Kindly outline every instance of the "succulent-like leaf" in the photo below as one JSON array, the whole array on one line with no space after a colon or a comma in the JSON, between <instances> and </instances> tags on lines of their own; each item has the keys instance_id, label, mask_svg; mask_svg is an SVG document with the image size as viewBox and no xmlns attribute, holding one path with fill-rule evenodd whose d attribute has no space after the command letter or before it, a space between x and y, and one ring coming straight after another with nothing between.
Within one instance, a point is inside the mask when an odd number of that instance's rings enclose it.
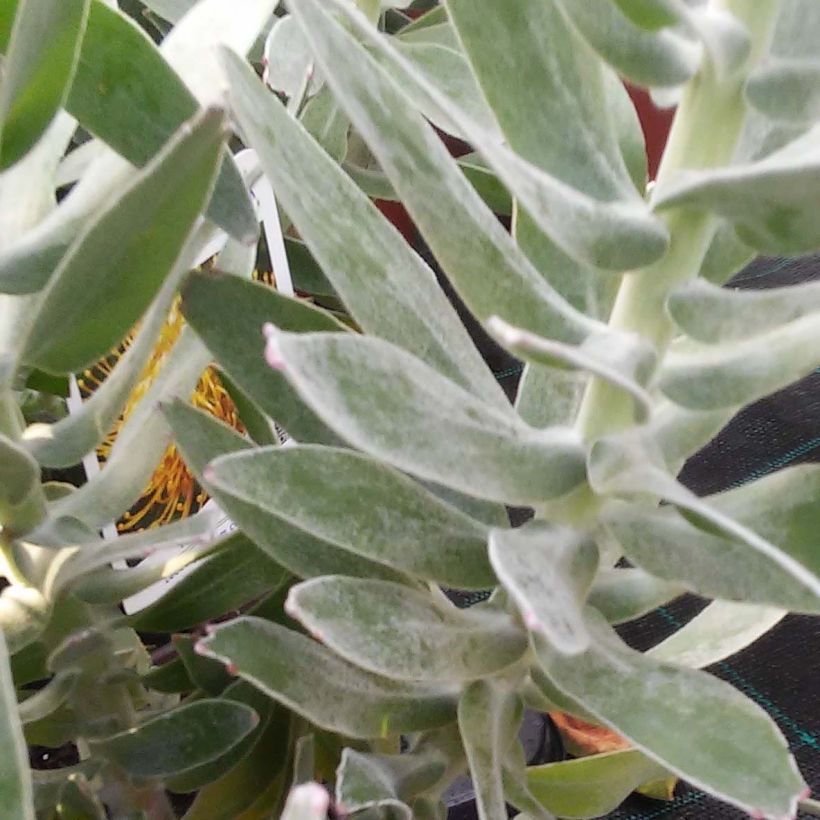
<instances>
[{"instance_id":1,"label":"succulent-like leaf","mask_svg":"<svg viewBox=\"0 0 820 820\"><path fill-rule=\"evenodd\" d=\"M669 296L668 309L675 322L686 334L699 341L714 343L752 337L765 331L814 313L820 313L820 282L810 281L799 285L759 290L734 290L715 286L698 278Z\"/></svg>"},{"instance_id":2,"label":"succulent-like leaf","mask_svg":"<svg viewBox=\"0 0 820 820\"><path fill-rule=\"evenodd\" d=\"M234 701L204 699L191 702L149 719L137 727L92 742L93 748L117 764L132 776L143 778L164 778L189 772L214 760L227 752L253 730L259 721L257 713L248 706Z\"/></svg>"},{"instance_id":3,"label":"succulent-like leaf","mask_svg":"<svg viewBox=\"0 0 820 820\"><path fill-rule=\"evenodd\" d=\"M550 811L563 818L591 818L603 816L617 808L630 792L645 782L665 777L667 773L663 767L636 749L627 749L530 767L526 771L526 783L532 795Z\"/></svg>"},{"instance_id":4,"label":"succulent-like leaf","mask_svg":"<svg viewBox=\"0 0 820 820\"><path fill-rule=\"evenodd\" d=\"M458 588L486 588L496 583L486 555L487 528L437 498L396 470L350 450L303 445L289 448L274 447L221 458L212 464L208 476L209 485L268 512L318 538L369 559L422 578Z\"/></svg>"},{"instance_id":5,"label":"succulent-like leaf","mask_svg":"<svg viewBox=\"0 0 820 820\"><path fill-rule=\"evenodd\" d=\"M182 289L182 311L189 323L209 348L219 364L236 384L262 411L276 420L297 440L333 442L336 438L302 403L282 376L267 366L262 355L263 344L262 327L265 322L273 322L285 329L297 332L321 330L332 331L346 329L327 313L308 304L282 295L264 285L246 281L231 275L209 272L191 274ZM234 331L229 335L222 332L227 321Z\"/></svg>"},{"instance_id":6,"label":"succulent-like leaf","mask_svg":"<svg viewBox=\"0 0 820 820\"><path fill-rule=\"evenodd\" d=\"M820 246L820 221L811 205L813 192L820 173L820 153L816 150L817 130L813 129L765 158L720 169L684 171L657 190L653 202L655 208L690 207L708 210L723 216L733 224L741 240L755 249L768 253L795 254L808 252Z\"/></svg>"},{"instance_id":7,"label":"succulent-like leaf","mask_svg":"<svg viewBox=\"0 0 820 820\"><path fill-rule=\"evenodd\" d=\"M583 602L598 566L598 552L594 543L583 534L566 528L534 522L513 530L492 530L489 544L489 556L497 575L516 603L528 629L543 634L559 651L572 654L584 651L589 643L583 617Z\"/></svg>"},{"instance_id":8,"label":"succulent-like leaf","mask_svg":"<svg viewBox=\"0 0 820 820\"><path fill-rule=\"evenodd\" d=\"M640 510L634 507L624 507L618 511L612 510L605 518L608 527L629 559L658 577L681 584L703 596L718 597L729 600L755 602L784 607L799 611L816 613L820 611L820 596L795 583L794 577L762 554L751 550L746 544L699 529L674 510ZM787 552L790 545L781 539L776 543Z\"/></svg>"},{"instance_id":9,"label":"succulent-like leaf","mask_svg":"<svg viewBox=\"0 0 820 820\"><path fill-rule=\"evenodd\" d=\"M509 324L497 317L492 317L487 323L487 329L496 340L517 357L545 367L577 369L588 372L627 393L634 403L638 420L646 420L653 402L652 398L640 383L649 377L655 357L653 351L637 337L631 338L608 333L590 337L577 347L550 340Z\"/></svg>"},{"instance_id":10,"label":"succulent-like leaf","mask_svg":"<svg viewBox=\"0 0 820 820\"><path fill-rule=\"evenodd\" d=\"M638 199L622 157L612 122L599 114L607 106L604 73L600 63L565 19L556 3L530 0L513 4L464 0L446 0L447 11L487 98L510 147L525 159L577 189L605 201ZM538 89L539 105L530 105L533 89Z\"/></svg>"},{"instance_id":11,"label":"succulent-like leaf","mask_svg":"<svg viewBox=\"0 0 820 820\"><path fill-rule=\"evenodd\" d=\"M778 535L769 531L775 538L775 543L752 529L759 522L752 519L749 524L733 518L729 508L720 509L713 503L708 503L698 498L652 460L656 457L640 443L640 438L628 433L624 436L598 440L592 447L589 460L590 483L599 492L629 496L650 496L668 501L684 513L695 527L694 549L712 546L706 536L719 537L719 541L733 542L747 551L756 553L757 558L778 567L780 579L790 575L792 594L801 600L814 601L820 598L820 578L815 570L816 558L807 555L803 540L800 536L782 549L776 543ZM657 514L666 515L665 511L650 511L640 507L635 516L636 522ZM799 495L794 508L799 523L806 519ZM662 562L675 560L667 551L655 569L660 573ZM695 572L691 563L675 572ZM633 514L626 512L626 521L630 520ZM707 552L699 553L705 561ZM648 539L643 545L656 543ZM668 580L681 581L678 576ZM721 554L725 547L720 543Z\"/></svg>"},{"instance_id":12,"label":"succulent-like leaf","mask_svg":"<svg viewBox=\"0 0 820 820\"><path fill-rule=\"evenodd\" d=\"M19 718L17 714L17 704L10 670L5 638L0 629L0 813L11 820L33 820L34 816L32 783L25 742Z\"/></svg>"},{"instance_id":13,"label":"succulent-like leaf","mask_svg":"<svg viewBox=\"0 0 820 820\"><path fill-rule=\"evenodd\" d=\"M17 4L11 38L3 63L3 80L0 89L0 169L4 169L15 163L30 150L46 129L61 106L71 84L86 24L90 0L22 0Z\"/></svg>"},{"instance_id":14,"label":"succulent-like leaf","mask_svg":"<svg viewBox=\"0 0 820 820\"><path fill-rule=\"evenodd\" d=\"M743 405L776 391L807 375L820 365L820 352L812 343L817 337L820 326L820 310L746 339L724 343L718 346L690 344L668 354L657 377L658 387L671 399L684 407L697 410L711 410Z\"/></svg>"},{"instance_id":15,"label":"succulent-like leaf","mask_svg":"<svg viewBox=\"0 0 820 820\"><path fill-rule=\"evenodd\" d=\"M412 796L425 791L437 783L445 771L445 762L436 754L419 754L411 752L399 755L379 755L362 753L349 748L343 750L336 781L336 801L351 813L370 808L389 807L393 816L411 819L410 809L403 801L409 801Z\"/></svg>"},{"instance_id":16,"label":"succulent-like leaf","mask_svg":"<svg viewBox=\"0 0 820 820\"><path fill-rule=\"evenodd\" d=\"M663 254L668 240L663 224L651 219L641 201L601 201L572 188L511 151L456 108L358 14L356 9L336 0L329 3L365 42L393 65L392 76L422 92L453 119L490 166L551 238L573 256L604 268L618 270L647 264ZM442 230L431 225L429 202L452 198L465 185L448 154L418 117L408 110L398 89L384 76L350 35L312 0L294 5L291 13L301 21L319 63L335 72L327 81L368 143L445 269L454 276L465 260L454 260L452 251L435 240ZM407 144L417 145L415 162L408 164L413 155L405 149L400 163L388 144L391 131L404 133ZM467 211L476 194L471 190L458 197L462 205L456 209L464 228L478 216L475 207ZM474 244L476 252L496 234L483 218L483 241ZM452 235L451 248L463 232L453 216L446 225ZM506 315L499 304L495 311L511 322L537 329L514 315ZM552 309L562 308L549 293ZM372 107L372 99L379 97L378 110ZM459 242L462 258L466 242Z\"/></svg>"},{"instance_id":17,"label":"succulent-like leaf","mask_svg":"<svg viewBox=\"0 0 820 820\"><path fill-rule=\"evenodd\" d=\"M497 405L504 401L500 390L477 353L429 268L345 173L313 142L276 99L263 91L252 71L233 54L223 53L231 83L231 101L242 128L257 151L280 200L355 320L368 332L394 342ZM309 201L304 197L307 189L316 193Z\"/></svg>"},{"instance_id":18,"label":"succulent-like leaf","mask_svg":"<svg viewBox=\"0 0 820 820\"><path fill-rule=\"evenodd\" d=\"M820 119L820 61L811 59L775 59L758 68L749 78L745 87L746 98L752 106L768 117L778 120L811 124Z\"/></svg>"},{"instance_id":19,"label":"succulent-like leaf","mask_svg":"<svg viewBox=\"0 0 820 820\"><path fill-rule=\"evenodd\" d=\"M260 688L270 696L319 726L352 737L373 738L445 725L453 720L455 713L455 697L452 688L401 683L376 676L350 664L319 644L291 630L258 618L244 617L218 627L200 643L200 652L233 665L237 674Z\"/></svg>"},{"instance_id":20,"label":"succulent-like leaf","mask_svg":"<svg viewBox=\"0 0 820 820\"><path fill-rule=\"evenodd\" d=\"M390 582L337 576L327 576L306 581L291 588L285 607L288 613L302 622L309 631L346 660L374 673L400 680L458 681L471 680L495 673L517 661L526 650L526 634L506 615L499 612L460 610L444 601L435 606L429 594Z\"/></svg>"},{"instance_id":21,"label":"succulent-like leaf","mask_svg":"<svg viewBox=\"0 0 820 820\"><path fill-rule=\"evenodd\" d=\"M638 618L677 597L685 591L682 585L662 580L638 568L619 568L600 571L589 591L588 603L604 616L608 622L616 624Z\"/></svg>"},{"instance_id":22,"label":"succulent-like leaf","mask_svg":"<svg viewBox=\"0 0 820 820\"><path fill-rule=\"evenodd\" d=\"M661 29L653 31L639 26L610 0L558 0L569 18L594 49L620 74L638 85L649 87L680 85L691 78L698 67L700 52L699 46L674 31Z\"/></svg>"},{"instance_id":23,"label":"succulent-like leaf","mask_svg":"<svg viewBox=\"0 0 820 820\"><path fill-rule=\"evenodd\" d=\"M702 668L718 662L745 648L771 629L786 616L786 611L778 608L726 601L713 601L694 618L666 639L648 650L648 655L660 661L665 661L695 668Z\"/></svg>"},{"instance_id":24,"label":"succulent-like leaf","mask_svg":"<svg viewBox=\"0 0 820 820\"><path fill-rule=\"evenodd\" d=\"M342 334L276 334L269 339L269 360L282 367L290 382L314 411L352 445L415 475L484 499L523 504L565 494L583 480L582 449L574 432L560 428L536 432L510 411L504 412L477 399L406 352L378 339Z\"/></svg>"},{"instance_id":25,"label":"succulent-like leaf","mask_svg":"<svg viewBox=\"0 0 820 820\"><path fill-rule=\"evenodd\" d=\"M51 372L70 372L93 363L120 341L143 312L175 262L196 219L210 195L225 134L223 113L210 110L183 128L171 142L135 179L132 185L81 235L50 281L32 323L23 354L26 361ZM59 335L53 334L56 326L62 328Z\"/></svg>"},{"instance_id":26,"label":"succulent-like leaf","mask_svg":"<svg viewBox=\"0 0 820 820\"><path fill-rule=\"evenodd\" d=\"M506 815L506 810L502 780L502 766L513 743L521 720L523 707L516 695L502 684L488 680L479 680L469 685L462 695L458 707L458 721L476 793L476 804L480 820L495 820Z\"/></svg>"},{"instance_id":27,"label":"succulent-like leaf","mask_svg":"<svg viewBox=\"0 0 820 820\"><path fill-rule=\"evenodd\" d=\"M163 57L145 33L123 13L100 0L92 0L86 33L80 53L76 75L66 102L67 109L82 125L125 158L140 167L147 163L182 124L196 114L200 104L168 62L167 46ZM208 211L210 217L233 236L248 243L256 236L258 226L247 192L237 168L229 153L225 152ZM212 102L217 104L222 101L216 97Z\"/></svg>"},{"instance_id":28,"label":"succulent-like leaf","mask_svg":"<svg viewBox=\"0 0 820 820\"><path fill-rule=\"evenodd\" d=\"M588 623L594 642L584 655L568 658L550 649L544 640L535 635L535 650L544 671L559 689L580 703L600 721L631 741L635 746L667 768L705 790L749 812L780 816L792 814L804 785L780 731L764 711L726 683L701 672L655 661L627 647L601 618L590 611ZM700 749L698 755L691 755L692 748Z\"/></svg>"},{"instance_id":29,"label":"succulent-like leaf","mask_svg":"<svg viewBox=\"0 0 820 820\"><path fill-rule=\"evenodd\" d=\"M40 485L40 472L36 462L24 447L0 433L0 526L14 535L21 535L37 526L46 515L46 500Z\"/></svg>"}]
</instances>

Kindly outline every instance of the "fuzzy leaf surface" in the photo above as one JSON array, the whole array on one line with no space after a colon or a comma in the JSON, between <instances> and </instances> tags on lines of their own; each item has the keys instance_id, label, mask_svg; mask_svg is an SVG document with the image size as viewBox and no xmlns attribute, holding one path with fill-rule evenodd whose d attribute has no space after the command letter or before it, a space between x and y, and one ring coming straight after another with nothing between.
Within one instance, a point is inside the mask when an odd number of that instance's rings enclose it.
<instances>
[{"instance_id":1,"label":"fuzzy leaf surface","mask_svg":"<svg viewBox=\"0 0 820 820\"><path fill-rule=\"evenodd\" d=\"M369 673L348 663L326 648L304 636L273 623L252 617L243 617L216 628L211 635L200 642L202 652L234 666L238 675L260 688L271 697L321 727L352 737L373 738L445 725L454 719L456 702L452 689L392 681Z\"/></svg>"}]
</instances>

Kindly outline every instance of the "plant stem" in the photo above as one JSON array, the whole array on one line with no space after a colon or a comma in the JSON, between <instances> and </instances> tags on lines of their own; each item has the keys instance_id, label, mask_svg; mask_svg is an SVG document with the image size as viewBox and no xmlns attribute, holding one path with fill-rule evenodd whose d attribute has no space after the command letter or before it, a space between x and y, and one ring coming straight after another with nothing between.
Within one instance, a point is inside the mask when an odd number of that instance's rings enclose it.
<instances>
[{"instance_id":1,"label":"plant stem","mask_svg":"<svg viewBox=\"0 0 820 820\"><path fill-rule=\"evenodd\" d=\"M701 69L689 83L675 116L656 182L658 190L680 170L720 167L731 163L746 120L747 107L743 97L743 84L749 70L767 50L779 7L779 0L712 0L712 5L732 13L746 28L753 44L746 69L728 77L719 77L705 58ZM614 305L609 324L613 329L639 333L654 346L661 361L675 331L666 311L666 301L671 291L697 276L717 225L715 217L704 212L672 207L660 216L670 232L670 247L662 258L645 268L625 274ZM589 439L632 425L634 421L631 400L620 390L593 376L585 393L577 418L577 429Z\"/></svg>"}]
</instances>

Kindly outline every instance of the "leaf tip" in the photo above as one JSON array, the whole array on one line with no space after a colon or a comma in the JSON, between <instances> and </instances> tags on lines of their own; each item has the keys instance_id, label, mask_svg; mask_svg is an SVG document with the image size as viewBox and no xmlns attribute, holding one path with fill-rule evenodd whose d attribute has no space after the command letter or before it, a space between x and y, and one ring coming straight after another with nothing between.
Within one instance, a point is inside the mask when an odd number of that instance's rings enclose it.
<instances>
[{"instance_id":1,"label":"leaf tip","mask_svg":"<svg viewBox=\"0 0 820 820\"><path fill-rule=\"evenodd\" d=\"M278 339L279 331L275 325L267 321L262 328L262 332L265 342L264 356L267 363L273 370L283 371L287 368L282 356Z\"/></svg>"}]
</instances>

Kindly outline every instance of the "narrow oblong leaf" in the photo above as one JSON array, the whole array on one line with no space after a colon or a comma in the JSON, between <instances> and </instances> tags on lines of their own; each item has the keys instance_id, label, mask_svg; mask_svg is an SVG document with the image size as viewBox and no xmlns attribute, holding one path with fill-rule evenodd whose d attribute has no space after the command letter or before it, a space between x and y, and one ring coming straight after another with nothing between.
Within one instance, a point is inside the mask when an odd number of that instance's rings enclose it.
<instances>
[{"instance_id":1,"label":"narrow oblong leaf","mask_svg":"<svg viewBox=\"0 0 820 820\"><path fill-rule=\"evenodd\" d=\"M181 308L184 316L234 383L265 413L281 424L293 438L304 441L335 442L336 438L300 400L283 376L267 366L262 355L263 343L262 328L264 323L273 322L285 329L297 332L314 331L344 331L344 327L327 313L304 302L281 295L270 287L218 272L195 272L190 275L183 286ZM221 331L227 324L233 329L230 335Z\"/></svg>"},{"instance_id":2,"label":"narrow oblong leaf","mask_svg":"<svg viewBox=\"0 0 820 820\"><path fill-rule=\"evenodd\" d=\"M292 587L285 605L286 612L301 621L312 634L345 659L371 672L400 680L460 681L474 679L497 672L515 662L526 650L526 634L507 616L500 613L459 610L451 605L434 606L429 594L390 582L337 576L327 576L303 582Z\"/></svg>"},{"instance_id":3,"label":"narrow oblong leaf","mask_svg":"<svg viewBox=\"0 0 820 820\"><path fill-rule=\"evenodd\" d=\"M4 818L11 820L34 820L33 790L26 746L18 713L14 685L12 680L6 643L2 630L0 630L0 812Z\"/></svg>"},{"instance_id":4,"label":"narrow oblong leaf","mask_svg":"<svg viewBox=\"0 0 820 820\"><path fill-rule=\"evenodd\" d=\"M208 475L209 484L246 502L266 509L270 514L321 539L369 559L424 578L457 588L487 588L496 582L485 553L488 528L441 501L398 471L353 451L304 445L285 448L276 447L220 458L211 465Z\"/></svg>"},{"instance_id":5,"label":"narrow oblong leaf","mask_svg":"<svg viewBox=\"0 0 820 820\"><path fill-rule=\"evenodd\" d=\"M4 169L15 163L33 147L57 113L71 84L85 28L90 0L21 0L17 5L10 41L3 64L3 80L0 86L0 169Z\"/></svg>"},{"instance_id":6,"label":"narrow oblong leaf","mask_svg":"<svg viewBox=\"0 0 820 820\"><path fill-rule=\"evenodd\" d=\"M211 109L183 128L155 160L137 175L125 192L79 237L49 283L33 321L23 353L25 360L51 372L71 372L93 363L120 341L146 308L181 251L186 238L210 195L225 134L225 121L222 112ZM58 325L62 332L57 336L53 331Z\"/></svg>"},{"instance_id":7,"label":"narrow oblong leaf","mask_svg":"<svg viewBox=\"0 0 820 820\"><path fill-rule=\"evenodd\" d=\"M816 147L819 126L815 127L783 147L759 160L732 165L722 169L682 171L654 193L653 206L657 209L684 207L703 209L719 214L733 224L740 239L752 248L765 253L792 255L809 252L820 246L820 219L812 205L812 197L820 176L820 153Z\"/></svg>"},{"instance_id":8,"label":"narrow oblong leaf","mask_svg":"<svg viewBox=\"0 0 820 820\"><path fill-rule=\"evenodd\" d=\"M523 706L515 694L501 684L488 680L479 680L469 685L460 698L458 708L458 722L476 793L476 804L480 820L496 820L507 815L502 782L502 768L508 752L514 741L523 713Z\"/></svg>"},{"instance_id":9,"label":"narrow oblong leaf","mask_svg":"<svg viewBox=\"0 0 820 820\"><path fill-rule=\"evenodd\" d=\"M22 534L35 527L46 516L46 500L40 485L40 471L34 459L21 445L0 433L0 520L4 529L8 529L12 536Z\"/></svg>"},{"instance_id":10,"label":"narrow oblong leaf","mask_svg":"<svg viewBox=\"0 0 820 820\"><path fill-rule=\"evenodd\" d=\"M697 529L696 533L720 537L741 546L778 568L778 576L782 579L784 574L791 577L795 595L805 599L809 595L820 601L820 578L815 570L816 558L807 557L803 539L799 538L783 550L777 544L780 538L776 532L769 531L774 541L757 533L752 527L758 524L752 517L750 526L734 517L728 510L719 509L712 501L720 496L713 496L708 503L684 487L660 463L659 454L649 449L641 439L640 433L630 432L596 441L592 446L589 458L589 478L591 486L598 492L630 498L635 495L654 497L674 505ZM651 513L644 507L640 507L635 518L639 519ZM800 522L803 510L799 500L795 508ZM699 538L694 544L709 547L709 542ZM708 554L705 550L702 556L705 561ZM627 510L626 519L632 515ZM604 518L610 514L605 510Z\"/></svg>"},{"instance_id":11,"label":"narrow oblong leaf","mask_svg":"<svg viewBox=\"0 0 820 820\"><path fill-rule=\"evenodd\" d=\"M753 107L770 118L788 122L813 123L820 119L820 61L813 59L787 59L781 58L772 60L756 69L747 80L744 90L746 98Z\"/></svg>"},{"instance_id":12,"label":"narrow oblong leaf","mask_svg":"<svg viewBox=\"0 0 820 820\"><path fill-rule=\"evenodd\" d=\"M146 164L181 125L198 112L199 103L180 77L142 29L124 13L99 0L92 0L75 76L66 101L66 108L87 130L98 137L130 162L140 167ZM208 207L208 215L221 227L239 240L251 242L258 232L258 226L248 194L234 161L228 152L224 152L222 166L215 184L213 198Z\"/></svg>"},{"instance_id":13,"label":"narrow oblong leaf","mask_svg":"<svg viewBox=\"0 0 820 820\"><path fill-rule=\"evenodd\" d=\"M786 616L786 610L772 607L718 600L711 603L691 620L666 639L648 650L647 654L653 658L695 668L710 666L744 649L770 630Z\"/></svg>"},{"instance_id":14,"label":"narrow oblong leaf","mask_svg":"<svg viewBox=\"0 0 820 820\"><path fill-rule=\"evenodd\" d=\"M173 585L160 599L136 614L130 625L137 630L169 632L187 629L241 607L264 593L279 588L289 576L286 571L271 560L243 534L235 532L221 550Z\"/></svg>"},{"instance_id":15,"label":"narrow oblong leaf","mask_svg":"<svg viewBox=\"0 0 820 820\"><path fill-rule=\"evenodd\" d=\"M693 344L668 354L657 376L658 387L671 399L684 407L696 410L711 410L748 404L778 390L807 375L820 365L820 350L815 344L820 328L820 310L749 338L714 346Z\"/></svg>"},{"instance_id":16,"label":"narrow oblong leaf","mask_svg":"<svg viewBox=\"0 0 820 820\"><path fill-rule=\"evenodd\" d=\"M812 281L797 285L759 290L722 288L700 279L696 279L671 294L667 304L669 312L675 322L687 335L699 341L714 343L752 337L764 331L820 311L820 282Z\"/></svg>"},{"instance_id":17,"label":"narrow oblong leaf","mask_svg":"<svg viewBox=\"0 0 820 820\"><path fill-rule=\"evenodd\" d=\"M570 654L584 651L589 642L583 616L583 601L598 567L598 552L594 543L584 535L570 529L534 522L514 530L492 530L489 543L489 557L497 575L520 609L523 620L528 629L541 633L560 651Z\"/></svg>"},{"instance_id":18,"label":"narrow oblong leaf","mask_svg":"<svg viewBox=\"0 0 820 820\"><path fill-rule=\"evenodd\" d=\"M675 32L663 29L652 31L639 27L611 0L559 0L567 15L591 46L620 74L631 81L643 87L675 86L685 83L693 76L699 64L700 47Z\"/></svg>"},{"instance_id":19,"label":"narrow oblong leaf","mask_svg":"<svg viewBox=\"0 0 820 820\"><path fill-rule=\"evenodd\" d=\"M148 720L135 728L90 742L94 749L121 767L132 776L143 778L164 778L185 773L209 762L224 754L253 730L259 722L258 713L244 704L228 700L203 699L182 705Z\"/></svg>"},{"instance_id":20,"label":"narrow oblong leaf","mask_svg":"<svg viewBox=\"0 0 820 820\"><path fill-rule=\"evenodd\" d=\"M803 612L820 612L820 597L795 582L794 576L760 553L752 550L745 544L696 527L676 511L669 509L646 510L635 507L610 508L603 518L607 528L631 562L660 578L683 585L703 596L773 605Z\"/></svg>"},{"instance_id":21,"label":"narrow oblong leaf","mask_svg":"<svg viewBox=\"0 0 820 820\"><path fill-rule=\"evenodd\" d=\"M549 811L563 818L592 818L602 816L616 809L633 790L644 783L667 776L667 770L636 749L622 750L529 767L526 771L526 783L532 795Z\"/></svg>"},{"instance_id":22,"label":"narrow oblong leaf","mask_svg":"<svg viewBox=\"0 0 820 820\"><path fill-rule=\"evenodd\" d=\"M429 268L342 169L313 141L273 95L266 93L250 68L228 51L223 55L231 85L231 102L241 127L257 151L280 201L347 308L365 331L388 340L422 357L426 362L498 405L504 401L501 391L477 353ZM307 189L316 192L309 202L304 195Z\"/></svg>"},{"instance_id":23,"label":"narrow oblong leaf","mask_svg":"<svg viewBox=\"0 0 820 820\"><path fill-rule=\"evenodd\" d=\"M635 619L651 611L677 597L685 591L682 585L660 579L638 568L618 568L600 571L589 591L588 603L602 614L608 622L616 624Z\"/></svg>"},{"instance_id":24,"label":"narrow oblong leaf","mask_svg":"<svg viewBox=\"0 0 820 820\"><path fill-rule=\"evenodd\" d=\"M594 642L585 654L568 658L548 648L546 642L535 636L535 649L543 669L556 687L662 765L702 789L753 814L790 817L795 812L797 797L805 787L781 732L765 712L726 683L702 672L655 661L627 647L601 618L590 611L588 623ZM691 755L692 748L700 749L698 755Z\"/></svg>"},{"instance_id":25,"label":"narrow oblong leaf","mask_svg":"<svg viewBox=\"0 0 820 820\"><path fill-rule=\"evenodd\" d=\"M607 333L588 337L581 345L575 347L544 338L528 331L512 326L497 317L491 317L487 324L487 331L515 356L542 366L575 369L587 371L627 393L634 403L638 420L644 420L648 417L653 399L640 383L649 377L655 357L653 351L638 338Z\"/></svg>"},{"instance_id":26,"label":"narrow oblong leaf","mask_svg":"<svg viewBox=\"0 0 820 820\"><path fill-rule=\"evenodd\" d=\"M261 689L271 697L319 726L351 737L372 738L436 727L452 722L455 715L455 697L453 689L397 682L373 675L346 662L324 647L304 636L273 623L252 617L244 617L216 627L199 645L203 653L233 665L238 675Z\"/></svg>"},{"instance_id":27,"label":"narrow oblong leaf","mask_svg":"<svg viewBox=\"0 0 820 820\"><path fill-rule=\"evenodd\" d=\"M506 148L495 136L474 123L435 88L368 23L355 8L337 0L330 0L329 4L382 59L391 61L393 77L427 96L451 117L505 184L551 238L573 256L606 269L620 270L647 264L664 253L669 239L663 224L651 218L642 202L603 201L589 196L555 178ZM448 274L463 266L445 246L436 247L441 230L431 225L429 203L446 196L450 200L466 183L455 171L454 163L421 119L408 110L402 94L369 58L353 37L312 0L296 4L291 13L300 20L319 62L335 73L327 79L337 98L368 142ZM400 164L392 147L392 133L405 133L405 141L418 147L412 154L403 150ZM471 190L459 196L458 214L472 219L466 209L477 195ZM456 239L459 224L451 218L447 226ZM552 294L542 293L542 299L549 295L553 310L562 308ZM508 322L521 323L512 315L506 315ZM417 160L411 168L407 161L415 156ZM427 163L419 162L422 150ZM371 94L380 102L375 107Z\"/></svg>"},{"instance_id":28,"label":"narrow oblong leaf","mask_svg":"<svg viewBox=\"0 0 820 820\"><path fill-rule=\"evenodd\" d=\"M576 434L563 428L535 431L510 412L503 412L478 400L401 349L376 339L345 334L313 334L297 335L275 332L268 340L268 360L282 369L293 386L323 420L356 447L413 474L481 498L512 503L526 503L566 493L583 480L582 450Z\"/></svg>"},{"instance_id":29,"label":"narrow oblong leaf","mask_svg":"<svg viewBox=\"0 0 820 820\"><path fill-rule=\"evenodd\" d=\"M611 121L599 114L606 106L603 66L587 49L586 45L565 19L557 3L538 0L523 0L515 4L468 0L446 0L446 8L496 118L512 149L529 161L575 188L603 200L637 200L637 195L622 157ZM539 88L539 105L529 105L533 88Z\"/></svg>"}]
</instances>

